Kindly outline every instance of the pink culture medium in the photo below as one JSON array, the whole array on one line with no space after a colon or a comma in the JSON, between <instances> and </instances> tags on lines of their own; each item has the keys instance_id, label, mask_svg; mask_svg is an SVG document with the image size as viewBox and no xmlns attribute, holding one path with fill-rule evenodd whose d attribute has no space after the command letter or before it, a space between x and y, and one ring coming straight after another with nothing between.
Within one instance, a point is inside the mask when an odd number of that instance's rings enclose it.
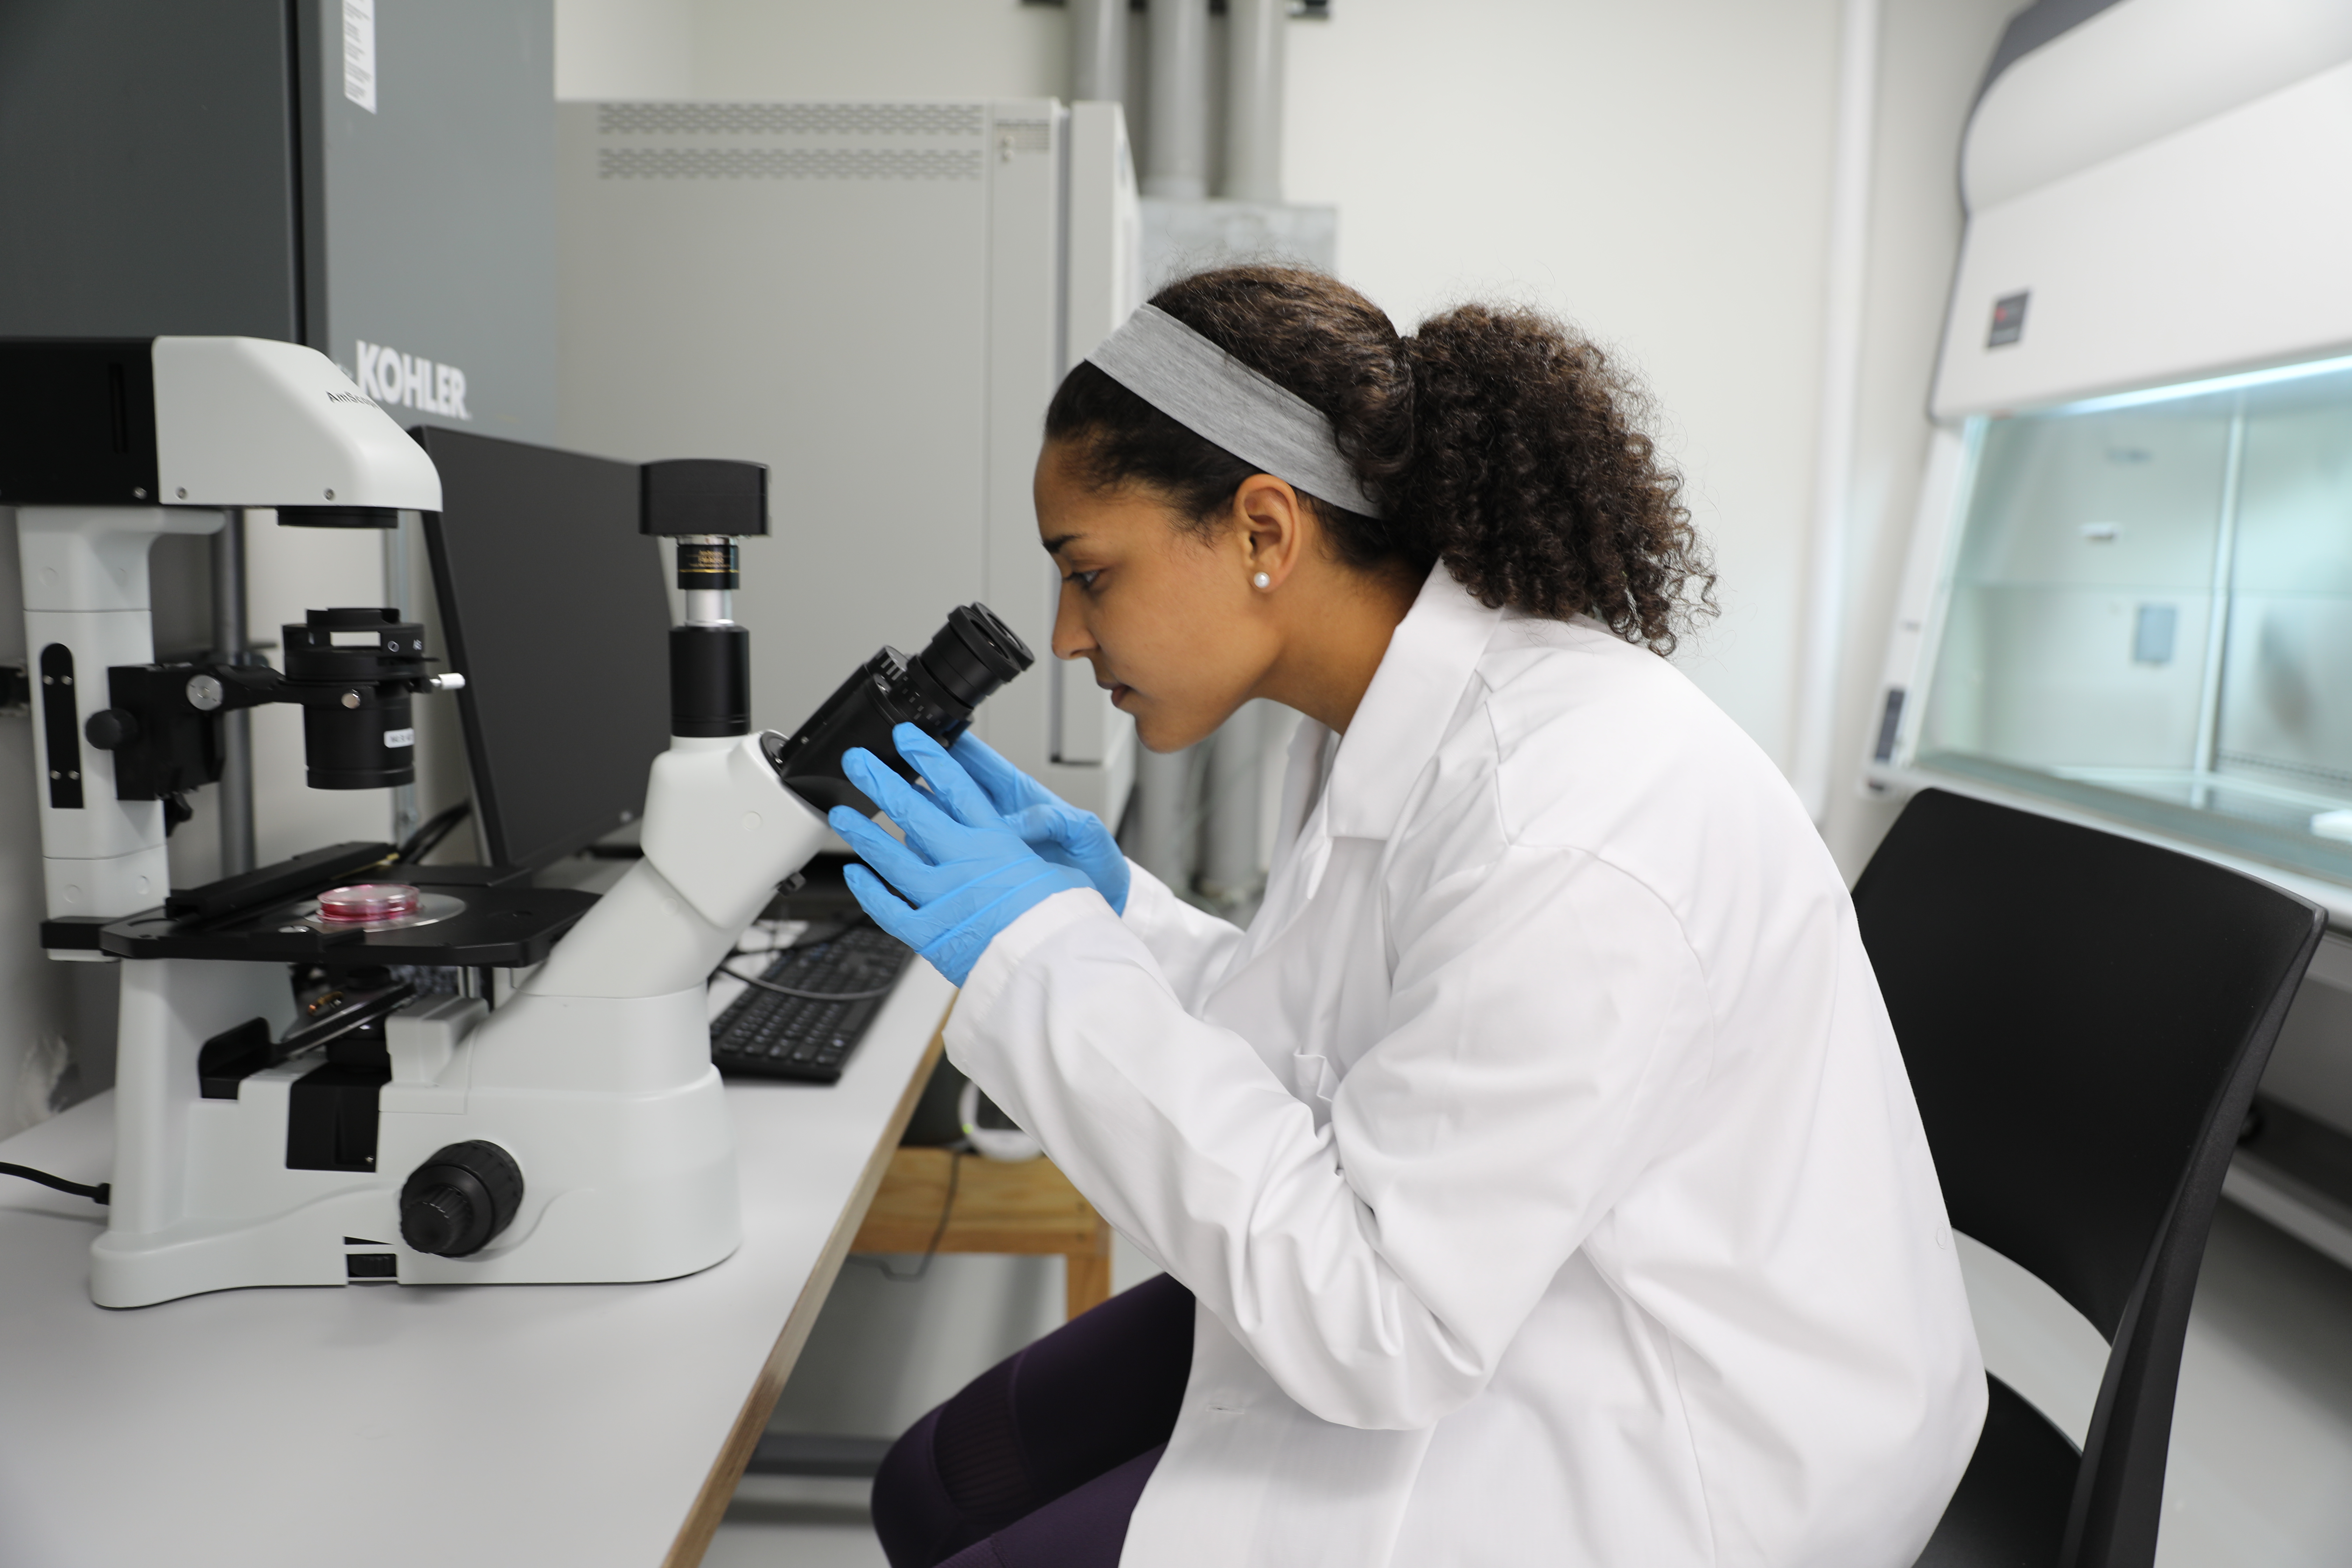
<instances>
[{"instance_id":1,"label":"pink culture medium","mask_svg":"<svg viewBox=\"0 0 2352 1568\"><path fill-rule=\"evenodd\" d=\"M319 895L319 913L323 920L343 922L369 922L396 919L416 913L422 898L417 888L409 885L368 883L340 887Z\"/></svg>"}]
</instances>

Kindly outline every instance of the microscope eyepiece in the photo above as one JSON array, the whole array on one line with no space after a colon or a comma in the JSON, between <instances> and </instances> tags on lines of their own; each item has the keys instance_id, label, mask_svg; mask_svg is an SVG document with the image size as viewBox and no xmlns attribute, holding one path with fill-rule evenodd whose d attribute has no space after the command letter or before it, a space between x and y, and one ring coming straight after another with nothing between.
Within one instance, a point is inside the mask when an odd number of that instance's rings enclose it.
<instances>
[{"instance_id":1,"label":"microscope eyepiece","mask_svg":"<svg viewBox=\"0 0 2352 1568\"><path fill-rule=\"evenodd\" d=\"M887 646L857 669L790 739L772 731L762 737L762 750L785 784L822 810L841 804L865 813L876 808L841 771L845 752L861 745L912 780L915 775L900 759L890 736L897 723L910 722L949 746L968 729L978 704L1034 664L1034 656L1020 637L983 604L957 606L919 656L911 658Z\"/></svg>"},{"instance_id":2,"label":"microscope eyepiece","mask_svg":"<svg viewBox=\"0 0 2352 1568\"><path fill-rule=\"evenodd\" d=\"M955 608L916 661L952 697L967 709L974 709L994 691L1032 666L1034 658L1019 637L983 605L974 604Z\"/></svg>"}]
</instances>

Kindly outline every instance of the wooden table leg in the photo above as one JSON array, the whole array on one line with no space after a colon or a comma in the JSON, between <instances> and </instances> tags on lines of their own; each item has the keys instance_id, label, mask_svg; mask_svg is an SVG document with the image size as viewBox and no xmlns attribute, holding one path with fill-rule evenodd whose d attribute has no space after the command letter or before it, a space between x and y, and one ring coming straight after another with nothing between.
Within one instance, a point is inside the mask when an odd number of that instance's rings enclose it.
<instances>
[{"instance_id":1,"label":"wooden table leg","mask_svg":"<svg viewBox=\"0 0 2352 1568\"><path fill-rule=\"evenodd\" d=\"M897 1150L851 1249L861 1253L917 1254L926 1251L1064 1257L1066 1260L1066 1310L1070 1318L1098 1304L1110 1295L1111 1229L1062 1173L1044 1159L1005 1164L929 1147Z\"/></svg>"},{"instance_id":2,"label":"wooden table leg","mask_svg":"<svg viewBox=\"0 0 2352 1568\"><path fill-rule=\"evenodd\" d=\"M1066 1316L1070 1320L1108 1300L1111 1292L1112 1256L1112 1232L1106 1222L1097 1221L1096 1244L1088 1250L1066 1253Z\"/></svg>"}]
</instances>

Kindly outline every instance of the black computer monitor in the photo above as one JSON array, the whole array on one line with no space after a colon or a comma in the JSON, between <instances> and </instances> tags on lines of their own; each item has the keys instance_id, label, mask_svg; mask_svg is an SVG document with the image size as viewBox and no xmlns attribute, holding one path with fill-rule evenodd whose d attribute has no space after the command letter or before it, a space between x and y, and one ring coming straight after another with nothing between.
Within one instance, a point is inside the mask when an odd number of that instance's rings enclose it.
<instances>
[{"instance_id":1,"label":"black computer monitor","mask_svg":"<svg viewBox=\"0 0 2352 1568\"><path fill-rule=\"evenodd\" d=\"M424 521L449 664L467 679L458 698L484 857L492 864L538 868L635 819L642 808L650 763L668 743L667 634L670 618L656 542L640 534L638 466L434 426L413 431L437 467L444 509Z\"/></svg>"}]
</instances>

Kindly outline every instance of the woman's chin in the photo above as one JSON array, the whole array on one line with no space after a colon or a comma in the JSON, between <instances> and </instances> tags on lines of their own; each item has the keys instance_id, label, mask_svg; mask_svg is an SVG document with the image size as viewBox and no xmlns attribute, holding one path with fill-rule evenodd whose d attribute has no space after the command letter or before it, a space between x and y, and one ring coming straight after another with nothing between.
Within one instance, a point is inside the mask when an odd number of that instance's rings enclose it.
<instances>
[{"instance_id":1,"label":"woman's chin","mask_svg":"<svg viewBox=\"0 0 2352 1568\"><path fill-rule=\"evenodd\" d=\"M1197 726L1178 723L1143 709L1130 707L1126 710L1134 715L1137 740L1144 749L1156 754L1167 754L1179 752L1205 739L1214 731L1214 725L1204 731Z\"/></svg>"},{"instance_id":2,"label":"woman's chin","mask_svg":"<svg viewBox=\"0 0 2352 1568\"><path fill-rule=\"evenodd\" d=\"M1129 696L1129 702L1120 704L1122 710L1133 715L1137 741L1144 749L1156 754L1164 754L1182 749L1185 742L1171 733L1170 728L1148 711L1139 711Z\"/></svg>"}]
</instances>

